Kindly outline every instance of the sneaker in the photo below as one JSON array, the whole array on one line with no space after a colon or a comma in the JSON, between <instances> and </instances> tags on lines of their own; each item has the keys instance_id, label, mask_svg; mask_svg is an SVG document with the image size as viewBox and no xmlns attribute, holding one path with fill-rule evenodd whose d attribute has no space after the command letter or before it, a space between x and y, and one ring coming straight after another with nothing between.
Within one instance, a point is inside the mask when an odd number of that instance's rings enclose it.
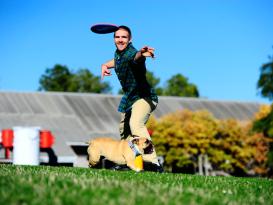
<instances>
[{"instance_id":1,"label":"sneaker","mask_svg":"<svg viewBox=\"0 0 273 205\"><path fill-rule=\"evenodd\" d=\"M144 170L147 171L162 173L164 172L164 170L162 166L163 165L159 165L149 162L144 162Z\"/></svg>"},{"instance_id":2,"label":"sneaker","mask_svg":"<svg viewBox=\"0 0 273 205\"><path fill-rule=\"evenodd\" d=\"M162 173L164 172L164 169L162 165L158 165L160 166L157 166L157 172Z\"/></svg>"}]
</instances>

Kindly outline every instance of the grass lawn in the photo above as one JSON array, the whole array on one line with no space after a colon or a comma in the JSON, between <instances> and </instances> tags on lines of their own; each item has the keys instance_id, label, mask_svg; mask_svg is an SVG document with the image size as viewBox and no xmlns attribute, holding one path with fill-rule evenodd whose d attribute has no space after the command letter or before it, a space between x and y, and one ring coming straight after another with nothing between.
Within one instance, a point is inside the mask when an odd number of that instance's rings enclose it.
<instances>
[{"instance_id":1,"label":"grass lawn","mask_svg":"<svg viewBox=\"0 0 273 205\"><path fill-rule=\"evenodd\" d=\"M101 204L107 205L116 204L124 204L128 205L135 204L145 204L149 205L160 204L183 204L187 205L212 204L236 204L241 205L245 204L249 205L254 204L273 204L273 180L257 178L217 177L208 177L193 175L148 172L136 173L132 171L117 171L67 167L27 166L19 166L0 164L0 205L24 204L29 205L53 205L64 204L66 205L75 204L79 205L92 204L96 205Z\"/></svg>"}]
</instances>

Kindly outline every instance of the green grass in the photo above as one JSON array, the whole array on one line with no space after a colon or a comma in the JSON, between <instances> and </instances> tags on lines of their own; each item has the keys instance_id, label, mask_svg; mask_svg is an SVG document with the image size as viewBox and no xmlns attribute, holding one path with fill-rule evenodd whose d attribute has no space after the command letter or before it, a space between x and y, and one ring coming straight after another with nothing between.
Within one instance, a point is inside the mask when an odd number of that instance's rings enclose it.
<instances>
[{"instance_id":1,"label":"green grass","mask_svg":"<svg viewBox=\"0 0 273 205\"><path fill-rule=\"evenodd\" d=\"M241 205L245 204L249 205L254 204L273 204L273 180L258 178L215 177L207 177L194 175L176 174L166 173L162 174L149 172L136 173L132 171L124 171L120 172L114 171L83 168L62 167L32 166L22 166L6 165L0 164L0 205L24 204L29 205L55 205L62 204L66 205L75 204L83 205L88 204L92 204L96 205L101 204L109 205L114 204L147 204L151 205L158 204L183 204L187 205L208 204L236 204Z\"/></svg>"}]
</instances>

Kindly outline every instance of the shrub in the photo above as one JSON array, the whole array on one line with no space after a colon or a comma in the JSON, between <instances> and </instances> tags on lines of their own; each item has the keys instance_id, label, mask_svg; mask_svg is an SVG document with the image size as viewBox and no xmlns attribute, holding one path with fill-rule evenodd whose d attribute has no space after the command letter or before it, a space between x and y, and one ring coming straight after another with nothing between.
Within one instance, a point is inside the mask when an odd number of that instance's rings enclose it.
<instances>
[{"instance_id":1,"label":"shrub","mask_svg":"<svg viewBox=\"0 0 273 205\"><path fill-rule=\"evenodd\" d=\"M156 146L157 151L159 155L164 156L165 160L165 168L170 171L174 166L179 167L192 166L195 168L197 167L197 163L195 159L199 154L203 153L207 153L210 146L210 142L217 133L218 122L210 113L206 111L202 111L192 112L188 110L178 111L178 112L167 115L163 117L158 121L154 127L153 134L153 140Z\"/></svg>"},{"instance_id":2,"label":"shrub","mask_svg":"<svg viewBox=\"0 0 273 205\"><path fill-rule=\"evenodd\" d=\"M266 165L269 140L261 133L255 133L251 132L252 122L244 124L232 119L226 120L217 120L209 111L198 111L182 110L164 116L158 120L152 117L148 124L148 128L153 130L153 139L158 155L163 156L165 160L164 165L165 169L169 171L175 171L174 169L186 170L187 168L192 167L194 172L197 167L197 159L200 154L207 154L212 167L217 170L222 170L235 175L257 174L262 175L267 174L267 169Z\"/></svg>"}]
</instances>

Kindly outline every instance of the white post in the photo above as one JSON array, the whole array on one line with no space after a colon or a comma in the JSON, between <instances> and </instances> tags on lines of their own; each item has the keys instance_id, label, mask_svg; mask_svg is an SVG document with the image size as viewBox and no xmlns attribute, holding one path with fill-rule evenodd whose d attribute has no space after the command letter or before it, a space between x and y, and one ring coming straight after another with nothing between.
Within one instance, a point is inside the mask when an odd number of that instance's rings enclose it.
<instances>
[{"instance_id":1,"label":"white post","mask_svg":"<svg viewBox=\"0 0 273 205\"><path fill-rule=\"evenodd\" d=\"M198 157L198 165L199 175L203 175L203 156L201 153Z\"/></svg>"}]
</instances>

